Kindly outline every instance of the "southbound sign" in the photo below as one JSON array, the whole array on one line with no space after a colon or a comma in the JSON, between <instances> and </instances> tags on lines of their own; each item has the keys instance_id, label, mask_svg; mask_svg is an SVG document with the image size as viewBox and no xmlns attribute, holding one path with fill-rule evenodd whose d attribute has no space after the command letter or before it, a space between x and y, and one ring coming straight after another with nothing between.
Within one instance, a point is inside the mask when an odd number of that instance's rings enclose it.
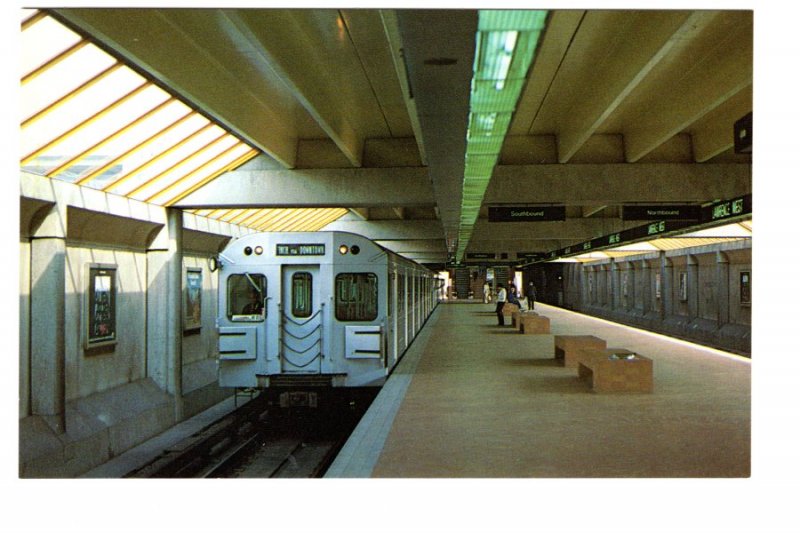
<instances>
[{"instance_id":1,"label":"southbound sign","mask_svg":"<svg viewBox=\"0 0 800 533\"><path fill-rule=\"evenodd\" d=\"M489 222L525 222L548 221L562 221L566 220L566 211L565 206L488 206L488 218Z\"/></svg>"}]
</instances>

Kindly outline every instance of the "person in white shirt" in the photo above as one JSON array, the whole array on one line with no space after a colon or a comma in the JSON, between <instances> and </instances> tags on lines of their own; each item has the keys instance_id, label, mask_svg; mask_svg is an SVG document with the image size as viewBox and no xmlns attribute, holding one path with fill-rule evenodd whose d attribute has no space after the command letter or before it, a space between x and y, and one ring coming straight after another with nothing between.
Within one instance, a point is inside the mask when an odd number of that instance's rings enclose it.
<instances>
[{"instance_id":1,"label":"person in white shirt","mask_svg":"<svg viewBox=\"0 0 800 533\"><path fill-rule=\"evenodd\" d=\"M496 312L498 319L498 326L504 326L504 318L502 310L507 298L506 290L502 284L498 284L497 299Z\"/></svg>"}]
</instances>

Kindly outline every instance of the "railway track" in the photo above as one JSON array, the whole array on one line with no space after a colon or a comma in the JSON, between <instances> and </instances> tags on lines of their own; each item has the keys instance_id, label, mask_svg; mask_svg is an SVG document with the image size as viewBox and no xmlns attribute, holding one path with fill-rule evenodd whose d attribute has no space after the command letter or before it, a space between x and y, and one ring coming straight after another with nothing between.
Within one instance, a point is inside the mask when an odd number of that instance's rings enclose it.
<instances>
[{"instance_id":1,"label":"railway track","mask_svg":"<svg viewBox=\"0 0 800 533\"><path fill-rule=\"evenodd\" d=\"M321 477L345 442L368 405L358 410L327 412L301 411L271 415L267 400L258 396L241 408L163 452L152 462L130 473L124 477L143 478L296 478Z\"/></svg>"}]
</instances>

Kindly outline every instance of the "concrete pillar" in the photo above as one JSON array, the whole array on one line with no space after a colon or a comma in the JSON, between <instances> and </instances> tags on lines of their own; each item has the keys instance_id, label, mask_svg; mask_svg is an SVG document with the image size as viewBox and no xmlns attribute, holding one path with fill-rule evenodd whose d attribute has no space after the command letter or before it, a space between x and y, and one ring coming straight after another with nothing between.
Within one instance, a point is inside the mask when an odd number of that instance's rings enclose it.
<instances>
[{"instance_id":1,"label":"concrete pillar","mask_svg":"<svg viewBox=\"0 0 800 533\"><path fill-rule=\"evenodd\" d=\"M669 315L674 314L674 298L673 289L674 285L673 274L673 267L672 260L666 257L666 252L660 252L661 258L661 264L660 268L661 278L661 298L658 311L660 319L663 320Z\"/></svg>"},{"instance_id":2,"label":"concrete pillar","mask_svg":"<svg viewBox=\"0 0 800 533\"><path fill-rule=\"evenodd\" d=\"M171 313L168 331L168 342L171 365L171 380L175 403L175 418L177 422L183 419L183 393L182 380L183 360L182 356L183 320L182 290L183 270L183 213L181 209L167 208L167 222L169 238L169 250L170 258L168 264L169 281L168 304Z\"/></svg>"},{"instance_id":3,"label":"concrete pillar","mask_svg":"<svg viewBox=\"0 0 800 533\"><path fill-rule=\"evenodd\" d=\"M651 288L653 286L652 279L652 274L650 264L647 260L642 260L639 267L640 275L638 276L639 280L639 289L642 300L642 306L643 314L647 314L652 310L653 292Z\"/></svg>"},{"instance_id":4,"label":"concrete pillar","mask_svg":"<svg viewBox=\"0 0 800 533\"><path fill-rule=\"evenodd\" d=\"M688 299L687 301L689 313L689 318L692 319L699 317L699 270L698 261L695 255L687 254L687 293Z\"/></svg>"},{"instance_id":5,"label":"concrete pillar","mask_svg":"<svg viewBox=\"0 0 800 533\"><path fill-rule=\"evenodd\" d=\"M719 328L730 322L730 268L728 255L721 251L716 252L717 266L716 278L717 296L717 324Z\"/></svg>"},{"instance_id":6,"label":"concrete pillar","mask_svg":"<svg viewBox=\"0 0 800 533\"><path fill-rule=\"evenodd\" d=\"M636 280L634 263L630 262L626 262L623 266L621 276L627 283L621 283L621 292L622 304L624 311L629 312L634 306L636 299Z\"/></svg>"},{"instance_id":7,"label":"concrete pillar","mask_svg":"<svg viewBox=\"0 0 800 533\"><path fill-rule=\"evenodd\" d=\"M620 307L621 299L620 276L620 270L619 266L613 258L611 258L609 267L610 299L610 306L611 310L615 310Z\"/></svg>"},{"instance_id":8,"label":"concrete pillar","mask_svg":"<svg viewBox=\"0 0 800 533\"><path fill-rule=\"evenodd\" d=\"M148 250L147 256L148 268L147 311L147 375L152 379L165 391L174 396L176 422L183 419L182 383L182 274L183 270L182 251L182 210L167 208L167 223Z\"/></svg>"},{"instance_id":9,"label":"concrete pillar","mask_svg":"<svg viewBox=\"0 0 800 533\"><path fill-rule=\"evenodd\" d=\"M66 402L65 365L65 298L66 276L66 212L55 207L47 216L31 240L30 261L30 366L31 414L43 416L60 433L66 432L65 406Z\"/></svg>"}]
</instances>

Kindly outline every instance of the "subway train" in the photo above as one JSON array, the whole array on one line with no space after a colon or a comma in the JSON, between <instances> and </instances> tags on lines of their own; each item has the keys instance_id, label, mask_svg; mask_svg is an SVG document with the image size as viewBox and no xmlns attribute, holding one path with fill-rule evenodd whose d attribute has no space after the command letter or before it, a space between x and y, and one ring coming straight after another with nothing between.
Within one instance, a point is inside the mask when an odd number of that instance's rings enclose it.
<instances>
[{"instance_id":1,"label":"subway train","mask_svg":"<svg viewBox=\"0 0 800 533\"><path fill-rule=\"evenodd\" d=\"M233 240L213 261L212 269L219 269L219 290L217 323L219 336L219 384L223 387L262 389L280 395L282 407L290 399L294 404L315 406L319 391L326 390L381 386L436 306L438 282L434 272L394 253L359 235L349 232L311 232L255 233Z\"/></svg>"}]
</instances>

